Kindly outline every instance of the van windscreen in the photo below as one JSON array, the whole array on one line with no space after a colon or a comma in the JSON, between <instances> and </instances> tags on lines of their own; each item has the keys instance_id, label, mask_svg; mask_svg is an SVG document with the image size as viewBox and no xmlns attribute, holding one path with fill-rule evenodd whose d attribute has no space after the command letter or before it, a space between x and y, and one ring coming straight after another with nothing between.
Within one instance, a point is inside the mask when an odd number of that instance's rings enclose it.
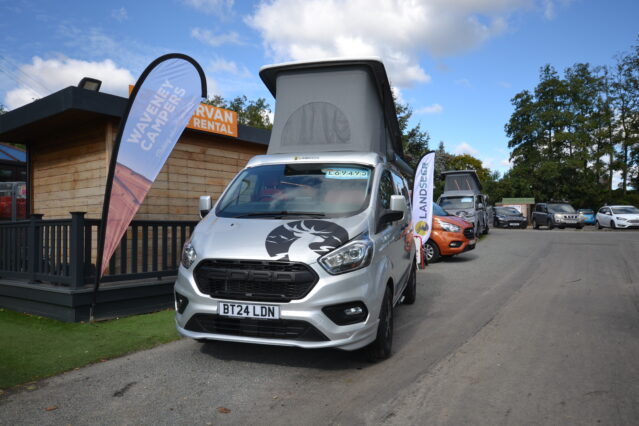
<instances>
[{"instance_id":1,"label":"van windscreen","mask_svg":"<svg viewBox=\"0 0 639 426\"><path fill-rule=\"evenodd\" d=\"M233 182L218 204L215 215L223 217L258 217L295 216L338 217L354 215L368 207L373 170L369 167L349 164L319 164L285 164L256 166L242 171Z\"/></svg>"},{"instance_id":2,"label":"van windscreen","mask_svg":"<svg viewBox=\"0 0 639 426\"><path fill-rule=\"evenodd\" d=\"M466 196L462 197L449 197L441 198L439 203L442 208L446 210L449 209L471 209L474 207L473 198L472 196L469 197Z\"/></svg>"}]
</instances>

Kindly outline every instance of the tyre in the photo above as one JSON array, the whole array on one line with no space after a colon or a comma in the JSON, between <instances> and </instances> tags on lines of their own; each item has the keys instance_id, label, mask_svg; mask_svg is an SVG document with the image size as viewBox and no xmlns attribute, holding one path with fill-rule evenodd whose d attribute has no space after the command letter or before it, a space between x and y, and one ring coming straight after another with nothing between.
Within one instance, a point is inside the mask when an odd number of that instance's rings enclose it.
<instances>
[{"instance_id":1,"label":"tyre","mask_svg":"<svg viewBox=\"0 0 639 426\"><path fill-rule=\"evenodd\" d=\"M603 228L597 219L596 223L597 229L601 229Z\"/></svg>"},{"instance_id":2,"label":"tyre","mask_svg":"<svg viewBox=\"0 0 639 426\"><path fill-rule=\"evenodd\" d=\"M615 220L611 220L610 225L611 229L616 229L616 225L614 221Z\"/></svg>"},{"instance_id":3,"label":"tyre","mask_svg":"<svg viewBox=\"0 0 639 426\"><path fill-rule=\"evenodd\" d=\"M440 251L436 243L435 244L432 240L428 240L424 246L425 250L425 257L427 262L430 263L435 263L439 261L440 259Z\"/></svg>"},{"instance_id":4,"label":"tyre","mask_svg":"<svg viewBox=\"0 0 639 426\"><path fill-rule=\"evenodd\" d=\"M582 226L577 226L576 229L578 230L580 230L584 227Z\"/></svg>"},{"instance_id":5,"label":"tyre","mask_svg":"<svg viewBox=\"0 0 639 426\"><path fill-rule=\"evenodd\" d=\"M414 259L412 265L411 271L409 276L407 285L403 292L403 296L404 298L403 303L410 305L415 303L416 297L416 264Z\"/></svg>"},{"instance_id":6,"label":"tyre","mask_svg":"<svg viewBox=\"0 0 639 426\"><path fill-rule=\"evenodd\" d=\"M550 230L554 229L554 225L552 221L549 221L548 224L548 229Z\"/></svg>"},{"instance_id":7,"label":"tyre","mask_svg":"<svg viewBox=\"0 0 639 426\"><path fill-rule=\"evenodd\" d=\"M390 357L392 349L393 331L393 317L392 292L391 287L389 284L386 288L380 311L378 328L376 340L369 344L365 349L367 359L372 362L380 361Z\"/></svg>"},{"instance_id":8,"label":"tyre","mask_svg":"<svg viewBox=\"0 0 639 426\"><path fill-rule=\"evenodd\" d=\"M533 219L533 229L534 229L538 230L539 228L539 226L536 220L537 219Z\"/></svg>"}]
</instances>

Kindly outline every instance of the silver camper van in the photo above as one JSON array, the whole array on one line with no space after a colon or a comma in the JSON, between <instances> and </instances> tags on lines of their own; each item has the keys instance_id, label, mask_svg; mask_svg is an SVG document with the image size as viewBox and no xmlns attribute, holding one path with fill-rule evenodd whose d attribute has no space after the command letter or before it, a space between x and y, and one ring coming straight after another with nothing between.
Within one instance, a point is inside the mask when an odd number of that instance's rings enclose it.
<instances>
[{"instance_id":1,"label":"silver camper van","mask_svg":"<svg viewBox=\"0 0 639 426\"><path fill-rule=\"evenodd\" d=\"M487 197L481 193L482 186L475 170L463 170L461 171L446 171L441 174L444 181L444 191L437 202L440 206L450 214L458 216L474 225L475 235L486 234L489 232L489 216L487 210Z\"/></svg>"},{"instance_id":2,"label":"silver camper van","mask_svg":"<svg viewBox=\"0 0 639 426\"><path fill-rule=\"evenodd\" d=\"M330 347L353 350L365 347L370 359L384 359L391 355L394 307L401 302L414 303L416 296L415 247L413 242L409 195L406 177L413 172L403 160L399 129L389 84L383 64L377 59L363 59L283 64L261 68L260 76L276 99L275 119L267 154L251 159L232 181L214 205L207 196L200 198L201 221L184 247L175 289L176 321L179 334L199 340L219 340L312 348Z\"/></svg>"}]
</instances>

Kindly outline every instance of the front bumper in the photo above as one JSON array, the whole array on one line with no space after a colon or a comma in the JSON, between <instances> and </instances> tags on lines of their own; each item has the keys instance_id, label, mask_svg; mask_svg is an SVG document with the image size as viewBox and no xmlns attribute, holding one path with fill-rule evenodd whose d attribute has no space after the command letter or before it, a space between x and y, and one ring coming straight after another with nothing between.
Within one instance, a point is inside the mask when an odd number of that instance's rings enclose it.
<instances>
[{"instance_id":1,"label":"front bumper","mask_svg":"<svg viewBox=\"0 0 639 426\"><path fill-rule=\"evenodd\" d=\"M251 336L229 333L212 333L204 332L188 323L194 315L205 316L212 320L229 318L218 315L218 302L234 300L217 299L200 292L194 280L192 272L193 266L190 270L180 267L175 285L175 291L188 299L189 303L181 315L176 309L176 329L181 335L195 339L204 339L307 348L323 348L332 347L347 350L359 349L375 340L377 332L378 318L385 287L379 284L384 274L382 267L373 265L353 272L332 276L316 263L309 266L318 274L319 279L311 291L302 299L283 303L261 302L254 301L248 302L236 301L240 303L275 305L279 306L282 323L288 322L297 324L306 323L319 332L323 339L306 340L293 338L253 337L261 334L255 333ZM341 326L337 325L322 312L323 307L356 301L364 302L368 310L368 316L363 322ZM237 327L255 327L257 321L261 321L258 325L269 326L268 321L277 321L264 319L238 325Z\"/></svg>"},{"instance_id":2,"label":"front bumper","mask_svg":"<svg viewBox=\"0 0 639 426\"><path fill-rule=\"evenodd\" d=\"M495 227L512 228L519 228L523 229L527 227L527 221L525 220L521 221L504 219L505 220L495 219Z\"/></svg>"},{"instance_id":3,"label":"front bumper","mask_svg":"<svg viewBox=\"0 0 639 426\"><path fill-rule=\"evenodd\" d=\"M459 254L471 250L475 248L477 239L475 238L469 239L464 236L463 231L457 233L440 230L433 230L430 239L436 243L439 249L441 255L447 256Z\"/></svg>"},{"instance_id":4,"label":"front bumper","mask_svg":"<svg viewBox=\"0 0 639 426\"><path fill-rule=\"evenodd\" d=\"M572 222L554 221L554 226L560 228L580 228L584 226L584 222L580 221L574 222Z\"/></svg>"},{"instance_id":5,"label":"front bumper","mask_svg":"<svg viewBox=\"0 0 639 426\"><path fill-rule=\"evenodd\" d=\"M634 223L627 221L626 222L620 221L616 221L615 224L617 228L624 229L639 229L639 225L638 223Z\"/></svg>"}]
</instances>

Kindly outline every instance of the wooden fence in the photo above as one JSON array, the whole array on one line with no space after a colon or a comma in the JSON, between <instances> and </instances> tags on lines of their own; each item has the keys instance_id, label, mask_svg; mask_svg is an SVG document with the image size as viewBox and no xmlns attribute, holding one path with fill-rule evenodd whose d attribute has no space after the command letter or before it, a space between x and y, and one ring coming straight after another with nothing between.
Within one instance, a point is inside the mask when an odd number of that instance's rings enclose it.
<instances>
[{"instance_id":1,"label":"wooden fence","mask_svg":"<svg viewBox=\"0 0 639 426\"><path fill-rule=\"evenodd\" d=\"M71 212L71 219L44 220L42 215L34 215L28 220L14 222L0 223L0 278L26 280L33 282L46 282L64 285L74 288L79 288L94 282L97 251L97 243L100 221L96 219L86 219L83 212ZM109 267L101 282L108 282L163 277L177 274L183 244L190 236L198 221L161 221L140 220L131 222L116 251L109 263Z\"/></svg>"}]
</instances>

